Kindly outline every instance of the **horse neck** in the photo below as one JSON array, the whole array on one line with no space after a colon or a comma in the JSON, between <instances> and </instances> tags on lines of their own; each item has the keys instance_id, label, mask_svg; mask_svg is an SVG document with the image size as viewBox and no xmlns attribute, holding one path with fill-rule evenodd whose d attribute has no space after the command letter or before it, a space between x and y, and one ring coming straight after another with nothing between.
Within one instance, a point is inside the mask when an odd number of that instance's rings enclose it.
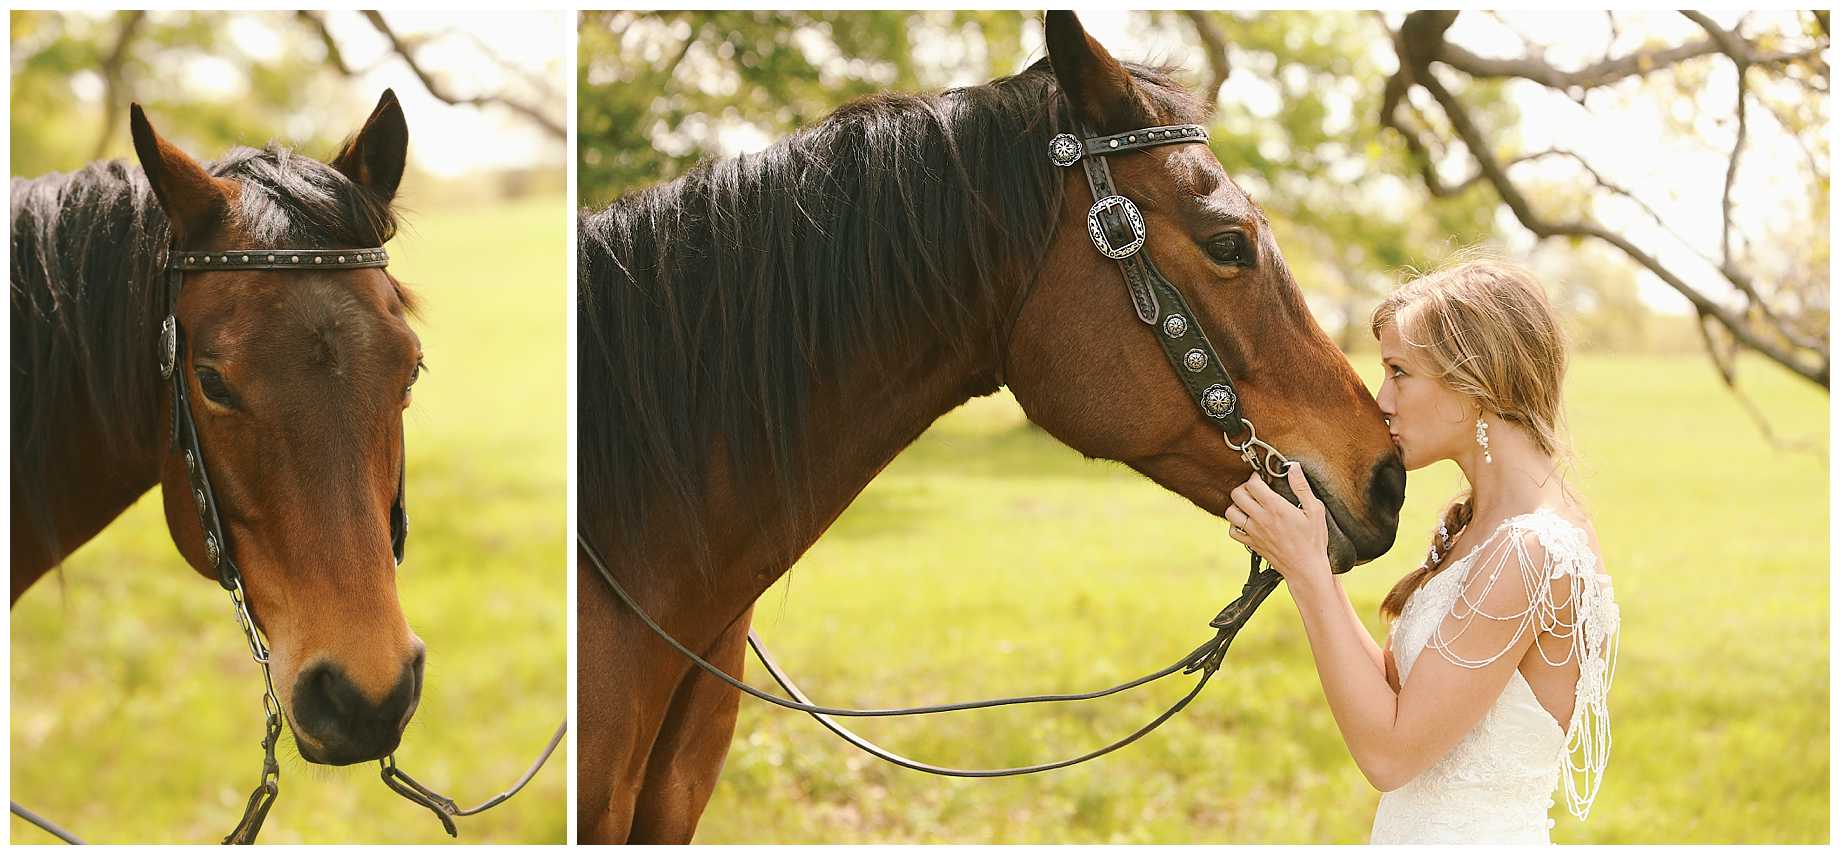
<instances>
[{"instance_id":1,"label":"horse neck","mask_svg":"<svg viewBox=\"0 0 1840 855\"><path fill-rule=\"evenodd\" d=\"M41 463L47 477L37 483L21 479L17 462L11 486L12 561L11 566L12 600L16 601L30 586L72 552L92 538L159 481L160 454L135 453L123 446L113 445L90 424L73 420L74 427L51 442Z\"/></svg>"},{"instance_id":2,"label":"horse neck","mask_svg":"<svg viewBox=\"0 0 1840 855\"><path fill-rule=\"evenodd\" d=\"M642 602L681 612L687 628L736 617L804 552L881 469L939 416L971 397L997 389L1002 340L1024 293L1032 258L1052 237L1062 178L1013 139L1029 122L997 98L966 100L948 110L900 100L867 102L758 156L715 162L673 182L633 194L582 220L584 340L609 349L608 370L583 360L584 414L601 395L632 421L651 421L629 435L646 437L660 425L706 434L675 448L667 438L622 450L624 469L605 490L670 491L669 512L614 513L582 523L591 539L625 531L637 546L615 549ZM638 482L636 459L660 452L698 461L693 484ZM752 411L798 447L791 454L757 449L734 414ZM887 149L867 146L871 126L883 135L907 130L926 139ZM798 388L793 416L757 391ZM748 377L753 387L723 381L736 364L781 372ZM689 401L655 401L662 386L698 389ZM955 115L950 143L938 137L940 114ZM635 342L651 346L656 359L633 357Z\"/></svg>"},{"instance_id":3,"label":"horse neck","mask_svg":"<svg viewBox=\"0 0 1840 855\"><path fill-rule=\"evenodd\" d=\"M712 637L745 612L812 545L880 471L940 417L970 399L997 391L996 354L957 355L943 342L892 347L889 352L901 354L880 369L862 368L820 384L814 391L806 443L808 466L800 481L801 490L809 489L809 511L788 507L782 500L782 488L768 472L731 471L724 448L711 449L709 459L716 462L704 484L707 500L704 515L710 573L707 577L690 569L694 547L674 542L654 553L683 571L653 574L645 583L655 588L642 601L669 604L661 617L666 627L678 627L692 638ZM666 524L651 528L667 539L682 528Z\"/></svg>"},{"instance_id":4,"label":"horse neck","mask_svg":"<svg viewBox=\"0 0 1840 855\"><path fill-rule=\"evenodd\" d=\"M15 182L12 187L15 375L13 383L12 586L14 599L65 556L90 539L158 481L165 416L156 363L157 291L153 227L164 223L143 180L120 164L99 164L78 173ZM49 311L78 313L61 321L31 316ZM55 278L61 295L50 297L41 286Z\"/></svg>"}]
</instances>

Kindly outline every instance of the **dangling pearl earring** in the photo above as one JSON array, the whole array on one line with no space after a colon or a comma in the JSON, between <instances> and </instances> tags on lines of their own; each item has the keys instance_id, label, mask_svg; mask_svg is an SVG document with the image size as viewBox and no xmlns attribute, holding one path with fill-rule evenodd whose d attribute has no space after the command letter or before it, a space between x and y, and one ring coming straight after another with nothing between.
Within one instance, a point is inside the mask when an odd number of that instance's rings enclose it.
<instances>
[{"instance_id":1,"label":"dangling pearl earring","mask_svg":"<svg viewBox=\"0 0 1840 855\"><path fill-rule=\"evenodd\" d=\"M1484 455L1485 463L1492 463L1492 457L1489 451L1489 441L1487 433L1488 423L1480 416L1476 422L1476 442L1484 450Z\"/></svg>"}]
</instances>

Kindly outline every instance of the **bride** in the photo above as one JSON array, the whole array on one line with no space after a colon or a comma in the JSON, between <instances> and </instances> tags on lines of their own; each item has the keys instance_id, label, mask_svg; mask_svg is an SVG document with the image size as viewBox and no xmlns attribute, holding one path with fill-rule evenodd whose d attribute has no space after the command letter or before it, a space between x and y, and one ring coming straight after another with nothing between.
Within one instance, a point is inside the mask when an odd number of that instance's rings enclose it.
<instances>
[{"instance_id":1,"label":"bride","mask_svg":"<svg viewBox=\"0 0 1840 855\"><path fill-rule=\"evenodd\" d=\"M1327 561L1324 511L1297 466L1287 476L1301 509L1255 477L1233 490L1232 537L1263 555L1284 575L1301 616L1329 706L1356 764L1382 794L1371 842L1548 842L1554 791L1562 780L1568 810L1583 819L1598 791L1610 750L1608 699L1619 614L1588 517L1558 472L1566 453L1560 427L1567 346L1543 291L1525 270L1494 261L1471 261L1409 282L1387 297L1372 316L1385 373L1377 399L1408 471L1453 459L1470 485L1445 510L1424 563L1395 584L1380 608L1392 627L1384 650L1367 634Z\"/></svg>"}]
</instances>

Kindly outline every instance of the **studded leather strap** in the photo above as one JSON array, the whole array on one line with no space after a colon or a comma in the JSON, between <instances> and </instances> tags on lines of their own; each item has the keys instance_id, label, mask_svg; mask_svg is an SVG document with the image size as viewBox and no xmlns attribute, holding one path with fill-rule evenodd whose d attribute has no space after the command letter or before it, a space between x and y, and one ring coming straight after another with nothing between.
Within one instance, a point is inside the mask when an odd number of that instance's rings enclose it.
<instances>
[{"instance_id":1,"label":"studded leather strap","mask_svg":"<svg viewBox=\"0 0 1840 855\"><path fill-rule=\"evenodd\" d=\"M240 573L229 552L214 494L205 467L195 423L189 414L190 408L189 393L183 372L174 370L170 376L173 412L173 447L182 454L186 467L189 491L195 504L203 534L207 562L217 574L221 586L227 590L235 590Z\"/></svg>"},{"instance_id":2,"label":"studded leather strap","mask_svg":"<svg viewBox=\"0 0 1840 855\"><path fill-rule=\"evenodd\" d=\"M1088 220L1094 243L1101 252L1117 259L1137 317L1151 327L1173 369L1204 416L1231 431L1241 424L1239 395L1217 354L1178 288L1159 272L1142 248L1146 230L1136 206L1116 191L1106 160L1107 155L1175 143L1206 143L1207 131L1196 124L1147 128L1109 136L1091 137L1070 148L1071 135L1060 135L1050 142L1050 160L1061 166L1081 162L1095 201ZM1136 234L1123 233L1129 217L1136 218ZM1130 251L1121 255L1114 250L1129 245Z\"/></svg>"},{"instance_id":3,"label":"studded leather strap","mask_svg":"<svg viewBox=\"0 0 1840 855\"><path fill-rule=\"evenodd\" d=\"M1086 153L1104 155L1178 142L1208 142L1209 136L1204 126L1190 124L1151 127L1112 135L1088 138L1083 143Z\"/></svg>"},{"instance_id":4,"label":"studded leather strap","mask_svg":"<svg viewBox=\"0 0 1840 855\"><path fill-rule=\"evenodd\" d=\"M386 266L390 260L387 252L381 247L357 249L286 249L174 252L168 268L184 271L271 269L276 270L319 269L343 270Z\"/></svg>"}]
</instances>

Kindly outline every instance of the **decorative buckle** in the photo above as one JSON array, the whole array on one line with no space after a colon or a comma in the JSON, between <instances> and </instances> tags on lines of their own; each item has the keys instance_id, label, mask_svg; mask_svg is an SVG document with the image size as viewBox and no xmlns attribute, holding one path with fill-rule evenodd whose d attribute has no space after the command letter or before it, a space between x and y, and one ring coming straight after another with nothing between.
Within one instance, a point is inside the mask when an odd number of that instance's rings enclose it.
<instances>
[{"instance_id":1,"label":"decorative buckle","mask_svg":"<svg viewBox=\"0 0 1840 855\"><path fill-rule=\"evenodd\" d=\"M1074 135L1067 133L1061 133L1054 136L1049 142L1049 155L1051 162L1060 167L1067 167L1075 164L1083 157L1084 151L1083 143Z\"/></svg>"},{"instance_id":2,"label":"decorative buckle","mask_svg":"<svg viewBox=\"0 0 1840 855\"><path fill-rule=\"evenodd\" d=\"M177 356L176 325L176 318L169 313L161 323L159 365L162 379L170 379L176 367Z\"/></svg>"},{"instance_id":3,"label":"decorative buckle","mask_svg":"<svg viewBox=\"0 0 1840 855\"><path fill-rule=\"evenodd\" d=\"M1209 386L1203 391L1200 403L1204 410L1211 416L1215 418L1223 418L1230 413L1236 402L1236 397L1231 387L1225 384L1218 383Z\"/></svg>"},{"instance_id":4,"label":"decorative buckle","mask_svg":"<svg viewBox=\"0 0 1840 855\"><path fill-rule=\"evenodd\" d=\"M1145 223L1139 210L1129 199L1118 195L1112 195L1099 200L1090 208L1087 219L1090 237L1096 248L1103 254L1115 260L1122 260L1134 254L1144 245L1147 234ZM1133 238L1123 246L1114 247L1107 236L1100 216L1113 209L1117 209L1130 228Z\"/></svg>"}]
</instances>

